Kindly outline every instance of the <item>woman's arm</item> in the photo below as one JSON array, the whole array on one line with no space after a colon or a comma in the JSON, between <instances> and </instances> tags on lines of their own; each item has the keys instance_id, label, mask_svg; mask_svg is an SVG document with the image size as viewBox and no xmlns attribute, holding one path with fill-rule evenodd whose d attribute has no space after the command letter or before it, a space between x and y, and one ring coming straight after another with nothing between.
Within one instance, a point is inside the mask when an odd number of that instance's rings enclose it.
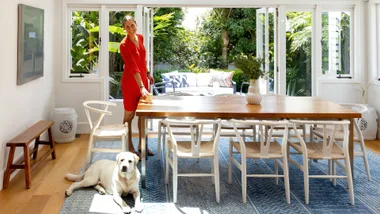
<instances>
[{"instance_id":1,"label":"woman's arm","mask_svg":"<svg viewBox=\"0 0 380 214\"><path fill-rule=\"evenodd\" d=\"M134 77L140 89L141 95L143 99L145 99L149 93L146 89L144 85L141 77L139 72L136 72L134 75Z\"/></svg>"}]
</instances>

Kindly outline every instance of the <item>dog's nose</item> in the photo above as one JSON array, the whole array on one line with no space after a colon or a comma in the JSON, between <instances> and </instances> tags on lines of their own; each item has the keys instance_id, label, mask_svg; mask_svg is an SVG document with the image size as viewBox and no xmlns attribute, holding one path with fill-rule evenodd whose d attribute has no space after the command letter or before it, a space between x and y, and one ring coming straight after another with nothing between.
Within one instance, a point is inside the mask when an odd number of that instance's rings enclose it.
<instances>
[{"instance_id":1,"label":"dog's nose","mask_svg":"<svg viewBox=\"0 0 380 214\"><path fill-rule=\"evenodd\" d=\"M127 167L125 166L122 167L122 172L126 172L127 171Z\"/></svg>"}]
</instances>

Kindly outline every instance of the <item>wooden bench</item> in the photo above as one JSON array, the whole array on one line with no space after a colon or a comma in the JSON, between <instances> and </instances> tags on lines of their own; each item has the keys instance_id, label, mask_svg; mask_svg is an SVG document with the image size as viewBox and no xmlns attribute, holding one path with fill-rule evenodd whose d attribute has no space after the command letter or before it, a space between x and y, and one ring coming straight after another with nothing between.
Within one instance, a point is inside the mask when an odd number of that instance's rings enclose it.
<instances>
[{"instance_id":1,"label":"wooden bench","mask_svg":"<svg viewBox=\"0 0 380 214\"><path fill-rule=\"evenodd\" d=\"M45 158L50 154L52 155L52 159L56 159L55 151L54 142L51 128L55 121L41 120L30 127L22 133L17 136L7 143L6 146L10 148L7 165L4 176L3 187L4 189L8 187L9 182L11 173L18 169L25 169L25 176L26 188L29 189L31 184L31 170L30 155L33 155L33 159L36 160L38 152L39 145L50 145L50 149L37 161L33 163L32 168L34 168L39 162ZM24 159L19 161L14 164L13 161L16 147L23 147L24 151ZM40 136L46 131L48 131L49 141L40 141ZM30 153L29 148L29 144L35 139L35 144L34 148Z\"/></svg>"}]
</instances>

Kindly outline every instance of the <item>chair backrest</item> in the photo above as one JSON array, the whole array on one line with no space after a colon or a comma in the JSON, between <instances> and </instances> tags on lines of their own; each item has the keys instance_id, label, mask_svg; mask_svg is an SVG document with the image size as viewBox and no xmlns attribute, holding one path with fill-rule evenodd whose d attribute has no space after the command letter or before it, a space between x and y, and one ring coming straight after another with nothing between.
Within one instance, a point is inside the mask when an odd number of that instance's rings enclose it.
<instances>
[{"instance_id":1,"label":"chair backrest","mask_svg":"<svg viewBox=\"0 0 380 214\"><path fill-rule=\"evenodd\" d=\"M333 121L327 120L329 121L304 120L290 120L291 123L293 123L293 130L296 134L296 136L304 148L306 148L306 144L305 142L296 129L296 126L300 124L309 125L321 125L323 128L323 144L322 151L324 158L328 158L332 156L331 155L333 147L334 140L336 136L339 126L343 131L343 146L345 154L347 156L346 152L348 152L348 146L349 140L348 142L349 134L349 127L350 121L346 120ZM331 127L332 126L333 131L328 131L328 127L327 126ZM307 153L307 149L305 152Z\"/></svg>"},{"instance_id":2,"label":"chair backrest","mask_svg":"<svg viewBox=\"0 0 380 214\"><path fill-rule=\"evenodd\" d=\"M83 104L85 111L90 127L93 133L97 128L98 128L101 122L105 115L112 115L112 112L108 111L109 106L116 106L116 103L112 102L104 101L85 101ZM96 113L99 114L98 118L95 123L95 126L93 123L90 112ZM98 107L93 107L96 106Z\"/></svg>"},{"instance_id":3,"label":"chair backrest","mask_svg":"<svg viewBox=\"0 0 380 214\"><path fill-rule=\"evenodd\" d=\"M175 92L175 88L172 80L168 81L166 81L162 82L154 83L153 86L154 95L163 95L167 92L166 91L167 88L171 88L173 90L170 92Z\"/></svg>"},{"instance_id":4,"label":"chair backrest","mask_svg":"<svg viewBox=\"0 0 380 214\"><path fill-rule=\"evenodd\" d=\"M347 103L341 103L340 105L344 107L352 109L354 111L361 113L363 113L368 110L367 106L363 105L363 104Z\"/></svg>"},{"instance_id":5,"label":"chair backrest","mask_svg":"<svg viewBox=\"0 0 380 214\"><path fill-rule=\"evenodd\" d=\"M230 121L234 128L235 133L239 141L240 146L243 154L245 154L246 149L245 144L241 135L237 127L240 125L248 125L256 127L257 125L259 128L259 132L257 132L258 137L260 144L260 157L269 157L269 154L271 142L275 141L277 139L272 137L273 131L276 127L283 127L284 129L282 141L282 150L283 154L286 154L288 134L288 127L289 123L287 120L273 121L248 120L241 120L231 119ZM255 142L256 137L255 135L254 140Z\"/></svg>"},{"instance_id":6,"label":"chair backrest","mask_svg":"<svg viewBox=\"0 0 380 214\"><path fill-rule=\"evenodd\" d=\"M354 111L358 112L362 114L368 110L367 106L363 105L364 104L347 103L341 103L340 105L344 107L352 109ZM363 135L360 128L358 124L360 124L362 122L362 118L357 118L356 123L354 123L355 131L355 136L360 137L358 138L363 138Z\"/></svg>"},{"instance_id":7,"label":"chair backrest","mask_svg":"<svg viewBox=\"0 0 380 214\"><path fill-rule=\"evenodd\" d=\"M200 148L202 141L202 136L203 130L205 125L212 125L212 126L216 125L216 130L217 128L216 134L212 140L214 141L213 146L213 152L217 152L218 145L219 141L221 126L221 119L213 120L194 120L190 119L190 120L165 119L164 122L167 127L168 136L172 142L174 147L174 154L176 154L177 148L177 141L176 137L180 136L183 137L183 134L178 134L172 129L178 126L188 126L190 134L191 142L191 152L193 157L198 157L200 153Z\"/></svg>"},{"instance_id":8,"label":"chair backrest","mask_svg":"<svg viewBox=\"0 0 380 214\"><path fill-rule=\"evenodd\" d=\"M220 94L216 94L212 96L219 97L237 97L242 95L236 94L232 94L222 93Z\"/></svg>"}]
</instances>

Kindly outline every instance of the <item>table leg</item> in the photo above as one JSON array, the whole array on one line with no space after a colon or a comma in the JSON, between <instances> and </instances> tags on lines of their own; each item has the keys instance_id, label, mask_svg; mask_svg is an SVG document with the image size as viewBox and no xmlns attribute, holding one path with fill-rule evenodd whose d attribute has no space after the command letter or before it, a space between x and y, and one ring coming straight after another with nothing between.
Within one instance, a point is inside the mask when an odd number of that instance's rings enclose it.
<instances>
[{"instance_id":1,"label":"table leg","mask_svg":"<svg viewBox=\"0 0 380 214\"><path fill-rule=\"evenodd\" d=\"M354 179L354 123L355 123L354 119L350 119L349 132L349 152L350 162L352 174L352 178Z\"/></svg>"},{"instance_id":2,"label":"table leg","mask_svg":"<svg viewBox=\"0 0 380 214\"><path fill-rule=\"evenodd\" d=\"M146 186L146 182L145 184L146 178L146 124L145 117L141 116L139 116L140 124L140 132L141 152L141 180L142 188L145 188Z\"/></svg>"}]
</instances>

